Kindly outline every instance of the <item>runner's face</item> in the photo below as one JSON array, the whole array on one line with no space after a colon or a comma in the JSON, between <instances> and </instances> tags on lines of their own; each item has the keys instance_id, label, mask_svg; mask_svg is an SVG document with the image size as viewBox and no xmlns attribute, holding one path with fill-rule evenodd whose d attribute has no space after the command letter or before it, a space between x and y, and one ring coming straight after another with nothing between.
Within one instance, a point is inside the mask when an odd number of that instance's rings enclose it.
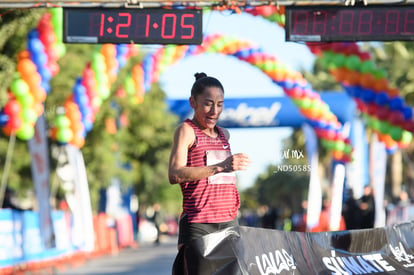
<instances>
[{"instance_id":1,"label":"runner's face","mask_svg":"<svg viewBox=\"0 0 414 275\"><path fill-rule=\"evenodd\" d=\"M215 87L210 87L205 89L203 93L197 96L197 98L192 98L192 106L194 109L194 119L196 120L200 127L205 128L214 129L215 126L218 120L223 108L224 96L222 89Z\"/></svg>"}]
</instances>

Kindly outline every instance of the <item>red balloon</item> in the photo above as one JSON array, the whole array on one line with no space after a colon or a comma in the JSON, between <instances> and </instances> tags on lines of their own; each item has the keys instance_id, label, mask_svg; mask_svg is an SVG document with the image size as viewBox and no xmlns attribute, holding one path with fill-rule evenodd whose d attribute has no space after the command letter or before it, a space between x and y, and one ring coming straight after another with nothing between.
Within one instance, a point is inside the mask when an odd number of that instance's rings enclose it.
<instances>
[{"instance_id":1,"label":"red balloon","mask_svg":"<svg viewBox=\"0 0 414 275\"><path fill-rule=\"evenodd\" d=\"M377 116L378 110L379 110L379 106L376 104L372 103L368 105L366 105L368 114L372 116Z\"/></svg>"},{"instance_id":2,"label":"red balloon","mask_svg":"<svg viewBox=\"0 0 414 275\"><path fill-rule=\"evenodd\" d=\"M377 117L382 120L387 120L389 115L390 115L390 113L389 109L388 109L384 107L380 108L379 108L377 112Z\"/></svg>"},{"instance_id":3,"label":"red balloon","mask_svg":"<svg viewBox=\"0 0 414 275\"><path fill-rule=\"evenodd\" d=\"M6 125L12 130L16 130L18 129L22 126L23 122L23 120L17 115L16 115L12 117L11 116Z\"/></svg>"},{"instance_id":4,"label":"red balloon","mask_svg":"<svg viewBox=\"0 0 414 275\"><path fill-rule=\"evenodd\" d=\"M9 117L13 117L21 112L22 108L18 101L14 99L12 99L6 104L3 110L5 114L9 115Z\"/></svg>"},{"instance_id":5,"label":"red balloon","mask_svg":"<svg viewBox=\"0 0 414 275\"><path fill-rule=\"evenodd\" d=\"M397 111L392 111L389 116L389 122L394 125L403 125L404 121L404 117L402 113Z\"/></svg>"}]
</instances>

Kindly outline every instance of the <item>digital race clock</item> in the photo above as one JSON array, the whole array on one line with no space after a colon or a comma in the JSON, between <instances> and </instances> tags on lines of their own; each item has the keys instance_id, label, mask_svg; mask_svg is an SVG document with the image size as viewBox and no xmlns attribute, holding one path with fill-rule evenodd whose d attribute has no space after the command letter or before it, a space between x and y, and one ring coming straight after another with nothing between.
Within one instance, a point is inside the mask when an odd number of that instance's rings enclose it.
<instances>
[{"instance_id":1,"label":"digital race clock","mask_svg":"<svg viewBox=\"0 0 414 275\"><path fill-rule=\"evenodd\" d=\"M202 11L193 9L151 9L95 8L63 8L63 18L64 22L63 41L67 43L105 43L124 44L128 43L147 44L201 44L202 40Z\"/></svg>"},{"instance_id":2,"label":"digital race clock","mask_svg":"<svg viewBox=\"0 0 414 275\"><path fill-rule=\"evenodd\" d=\"M286 21L285 28L287 41L373 41L400 41L414 40L414 5L370 5L368 6L296 6L286 7Z\"/></svg>"}]
</instances>

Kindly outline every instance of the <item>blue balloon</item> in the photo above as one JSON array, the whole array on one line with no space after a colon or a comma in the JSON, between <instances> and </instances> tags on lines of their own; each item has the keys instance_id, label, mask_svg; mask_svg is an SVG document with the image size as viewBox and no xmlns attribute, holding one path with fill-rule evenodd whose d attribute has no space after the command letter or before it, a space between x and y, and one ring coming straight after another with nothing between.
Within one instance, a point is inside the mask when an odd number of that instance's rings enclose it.
<instances>
[{"instance_id":1,"label":"blue balloon","mask_svg":"<svg viewBox=\"0 0 414 275\"><path fill-rule=\"evenodd\" d=\"M363 93L362 91L361 98L364 102L369 103L373 101L374 101L375 97L375 93L373 91L369 90L365 90Z\"/></svg>"},{"instance_id":2,"label":"blue balloon","mask_svg":"<svg viewBox=\"0 0 414 275\"><path fill-rule=\"evenodd\" d=\"M397 151L398 147L396 146L392 148L386 148L386 152L388 155L392 155L393 154Z\"/></svg>"},{"instance_id":3,"label":"blue balloon","mask_svg":"<svg viewBox=\"0 0 414 275\"><path fill-rule=\"evenodd\" d=\"M123 56L118 56L117 59L119 67L120 68L124 67L126 65L127 61L125 57Z\"/></svg>"},{"instance_id":4,"label":"blue balloon","mask_svg":"<svg viewBox=\"0 0 414 275\"><path fill-rule=\"evenodd\" d=\"M384 92L380 92L382 93L378 93L375 99L375 101L378 105L382 106L387 105L387 104L389 101L389 96Z\"/></svg>"},{"instance_id":5,"label":"blue balloon","mask_svg":"<svg viewBox=\"0 0 414 275\"><path fill-rule=\"evenodd\" d=\"M48 59L46 54L42 52L35 52L37 53L31 54L31 57L34 64L35 62L36 67L39 68L45 67L45 66L47 63Z\"/></svg>"},{"instance_id":6,"label":"blue balloon","mask_svg":"<svg viewBox=\"0 0 414 275\"><path fill-rule=\"evenodd\" d=\"M250 54L250 50L248 49L245 49L238 51L233 55L239 58L247 58Z\"/></svg>"},{"instance_id":7,"label":"blue balloon","mask_svg":"<svg viewBox=\"0 0 414 275\"><path fill-rule=\"evenodd\" d=\"M188 49L186 51L184 56L189 56L193 55L193 54L196 50L198 47L197 45L189 45Z\"/></svg>"},{"instance_id":8,"label":"blue balloon","mask_svg":"<svg viewBox=\"0 0 414 275\"><path fill-rule=\"evenodd\" d=\"M7 124L8 120L9 122L9 117L8 115L3 113L4 112L0 112L0 127L2 127Z\"/></svg>"},{"instance_id":9,"label":"blue balloon","mask_svg":"<svg viewBox=\"0 0 414 275\"><path fill-rule=\"evenodd\" d=\"M297 83L289 81L282 81L284 82L280 83L282 87L283 87L287 89L292 89L298 86Z\"/></svg>"},{"instance_id":10,"label":"blue balloon","mask_svg":"<svg viewBox=\"0 0 414 275\"><path fill-rule=\"evenodd\" d=\"M125 56L128 52L129 50L127 45L123 44L120 44L116 45L116 53L117 57L120 56Z\"/></svg>"},{"instance_id":11,"label":"blue balloon","mask_svg":"<svg viewBox=\"0 0 414 275\"><path fill-rule=\"evenodd\" d=\"M324 121L318 121L319 126L320 128L325 130L329 130L330 126L330 124Z\"/></svg>"},{"instance_id":12,"label":"blue balloon","mask_svg":"<svg viewBox=\"0 0 414 275\"><path fill-rule=\"evenodd\" d=\"M46 92L48 94L50 92L51 88L49 82L42 79L42 81L40 85Z\"/></svg>"},{"instance_id":13,"label":"blue balloon","mask_svg":"<svg viewBox=\"0 0 414 275\"><path fill-rule=\"evenodd\" d=\"M27 47L31 54L34 55L37 53L42 52L44 52L44 47L41 41L37 38L30 38L27 43Z\"/></svg>"},{"instance_id":14,"label":"blue balloon","mask_svg":"<svg viewBox=\"0 0 414 275\"><path fill-rule=\"evenodd\" d=\"M74 99L75 103L77 103L82 114L83 116L83 109L87 109L88 108L83 108L88 105L89 100L88 96L84 93L77 93L75 94L74 95Z\"/></svg>"},{"instance_id":15,"label":"blue balloon","mask_svg":"<svg viewBox=\"0 0 414 275\"><path fill-rule=\"evenodd\" d=\"M82 95L85 95L86 93L86 89L82 84L78 83L77 82L73 88L73 93L75 97Z\"/></svg>"},{"instance_id":16,"label":"blue balloon","mask_svg":"<svg viewBox=\"0 0 414 275\"><path fill-rule=\"evenodd\" d=\"M92 130L93 126L92 122L86 119L82 119L82 122L84 126L86 132L88 132Z\"/></svg>"},{"instance_id":17,"label":"blue balloon","mask_svg":"<svg viewBox=\"0 0 414 275\"><path fill-rule=\"evenodd\" d=\"M345 92L352 97L355 97L355 93L354 90L355 90L353 86L345 86L344 89L345 87Z\"/></svg>"},{"instance_id":18,"label":"blue balloon","mask_svg":"<svg viewBox=\"0 0 414 275\"><path fill-rule=\"evenodd\" d=\"M395 110L402 110L404 103L403 99L402 98L397 96L397 97L391 99L390 103L389 104L390 109Z\"/></svg>"},{"instance_id":19,"label":"blue balloon","mask_svg":"<svg viewBox=\"0 0 414 275\"><path fill-rule=\"evenodd\" d=\"M41 76L42 80L43 81L47 81L47 82L51 80L52 76L52 74L48 68L46 67L38 67L38 71Z\"/></svg>"},{"instance_id":20,"label":"blue balloon","mask_svg":"<svg viewBox=\"0 0 414 275\"><path fill-rule=\"evenodd\" d=\"M402 109L402 113L404 117L404 120L411 120L413 116L413 112L412 107L408 106L404 106Z\"/></svg>"},{"instance_id":21,"label":"blue balloon","mask_svg":"<svg viewBox=\"0 0 414 275\"><path fill-rule=\"evenodd\" d=\"M29 40L31 39L35 39L39 38L39 31L38 33L37 29L33 29L30 31L29 32L27 36Z\"/></svg>"},{"instance_id":22,"label":"blue balloon","mask_svg":"<svg viewBox=\"0 0 414 275\"><path fill-rule=\"evenodd\" d=\"M359 87L354 87L353 91L354 97L359 98L357 99L361 99L362 95L365 91L363 88Z\"/></svg>"}]
</instances>

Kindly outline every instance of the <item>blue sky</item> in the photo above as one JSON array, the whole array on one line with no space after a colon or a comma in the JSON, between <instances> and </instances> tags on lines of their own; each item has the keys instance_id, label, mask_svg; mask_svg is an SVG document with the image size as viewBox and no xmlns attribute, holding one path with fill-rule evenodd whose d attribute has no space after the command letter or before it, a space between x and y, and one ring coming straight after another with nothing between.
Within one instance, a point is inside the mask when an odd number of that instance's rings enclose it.
<instances>
[{"instance_id":1,"label":"blue sky","mask_svg":"<svg viewBox=\"0 0 414 275\"><path fill-rule=\"evenodd\" d=\"M234 97L259 97L283 95L283 91L257 68L234 58L216 54L205 54L200 56L188 57L169 67L161 76L159 80L161 86L170 98L188 98L194 79L194 72L204 72L219 79L223 84L225 91L225 98ZM285 42L284 32L283 28L260 17L255 17L248 14L232 14L228 11L222 12L213 12L205 14L203 20L203 30L205 34L227 34L241 39L250 41L258 45L268 54L273 54L290 67L297 70L309 70L313 67L314 56L305 46L297 43ZM249 129L230 129L230 140L233 153L242 152L248 154L252 161L251 167L246 171L237 172L239 189L251 186L258 174L264 171L268 165L278 163L282 138L288 137L292 129L286 128L251 128Z\"/></svg>"}]
</instances>

